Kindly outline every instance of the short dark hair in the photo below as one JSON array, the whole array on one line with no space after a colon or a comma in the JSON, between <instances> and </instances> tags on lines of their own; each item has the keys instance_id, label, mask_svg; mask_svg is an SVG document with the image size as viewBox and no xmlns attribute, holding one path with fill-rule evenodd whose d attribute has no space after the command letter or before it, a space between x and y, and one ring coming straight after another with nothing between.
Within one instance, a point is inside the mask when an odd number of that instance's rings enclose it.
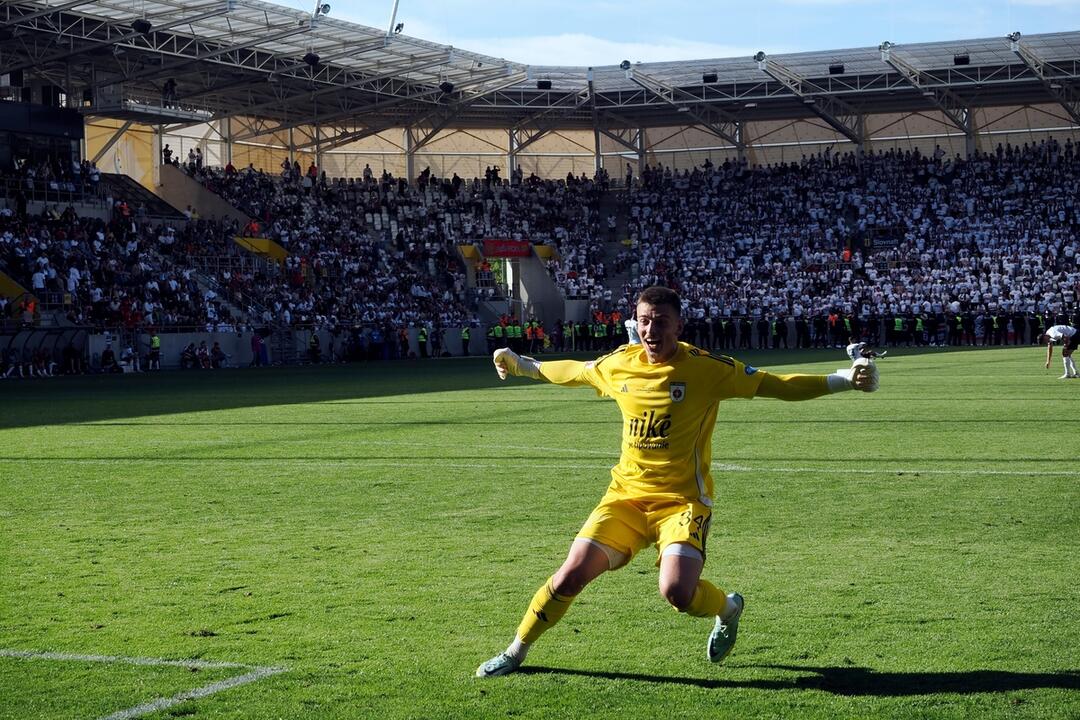
<instances>
[{"instance_id":1,"label":"short dark hair","mask_svg":"<svg viewBox=\"0 0 1080 720\"><path fill-rule=\"evenodd\" d=\"M642 291L639 295L635 304L646 303L653 306L666 305L674 309L677 315L681 317L681 298L677 293L669 288L658 286L651 286Z\"/></svg>"}]
</instances>

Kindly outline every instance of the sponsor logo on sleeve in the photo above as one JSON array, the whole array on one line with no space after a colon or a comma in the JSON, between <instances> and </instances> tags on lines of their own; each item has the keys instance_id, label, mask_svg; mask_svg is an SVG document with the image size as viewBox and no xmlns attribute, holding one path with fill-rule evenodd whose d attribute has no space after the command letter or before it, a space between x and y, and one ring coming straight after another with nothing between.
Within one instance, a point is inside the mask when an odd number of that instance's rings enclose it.
<instances>
[{"instance_id":1,"label":"sponsor logo on sleeve","mask_svg":"<svg viewBox=\"0 0 1080 720\"><path fill-rule=\"evenodd\" d=\"M744 369L745 374L749 376L754 374L759 371L754 367L750 365L746 365Z\"/></svg>"}]
</instances>

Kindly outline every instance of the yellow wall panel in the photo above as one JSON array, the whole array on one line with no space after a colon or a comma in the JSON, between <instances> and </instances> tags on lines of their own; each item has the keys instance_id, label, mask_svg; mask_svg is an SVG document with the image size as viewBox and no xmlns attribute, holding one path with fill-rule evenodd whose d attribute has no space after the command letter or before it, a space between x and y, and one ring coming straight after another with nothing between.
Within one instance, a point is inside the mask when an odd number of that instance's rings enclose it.
<instances>
[{"instance_id":1,"label":"yellow wall panel","mask_svg":"<svg viewBox=\"0 0 1080 720\"><path fill-rule=\"evenodd\" d=\"M154 171L156 156L153 143L153 127L134 123L123 135L97 162L97 167L104 172L124 174L128 175L151 190L154 185ZM85 141L88 158L93 158L106 145L123 123L119 121L101 118L85 124Z\"/></svg>"}]
</instances>

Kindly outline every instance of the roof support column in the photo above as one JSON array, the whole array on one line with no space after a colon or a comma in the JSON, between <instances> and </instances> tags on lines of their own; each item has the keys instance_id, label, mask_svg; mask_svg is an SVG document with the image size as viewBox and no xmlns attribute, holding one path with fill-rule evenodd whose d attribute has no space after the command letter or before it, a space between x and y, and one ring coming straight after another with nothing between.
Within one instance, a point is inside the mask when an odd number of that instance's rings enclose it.
<instances>
[{"instance_id":1,"label":"roof support column","mask_svg":"<svg viewBox=\"0 0 1080 720\"><path fill-rule=\"evenodd\" d=\"M294 130L291 126L288 130L288 159L291 166L295 161L296 146L294 139Z\"/></svg>"},{"instance_id":2,"label":"roof support column","mask_svg":"<svg viewBox=\"0 0 1080 720\"><path fill-rule=\"evenodd\" d=\"M740 165L747 163L747 146L745 140L745 123L739 123L736 127L736 138L738 139L738 143L736 143L737 159Z\"/></svg>"},{"instance_id":3,"label":"roof support column","mask_svg":"<svg viewBox=\"0 0 1080 720\"><path fill-rule=\"evenodd\" d=\"M219 133L223 138L225 142L225 158L227 164L233 164L233 158L232 122L228 117L219 122Z\"/></svg>"},{"instance_id":4,"label":"roof support column","mask_svg":"<svg viewBox=\"0 0 1080 720\"><path fill-rule=\"evenodd\" d=\"M637 149L637 174L639 179L641 178L646 167L646 147L645 140L646 132L644 128L638 128Z\"/></svg>"},{"instance_id":5,"label":"roof support column","mask_svg":"<svg viewBox=\"0 0 1080 720\"><path fill-rule=\"evenodd\" d=\"M593 68L589 67L587 71L588 92L592 113L592 120L594 139L594 172L598 173L602 165L600 132L599 117L596 105Z\"/></svg>"},{"instance_id":6,"label":"roof support column","mask_svg":"<svg viewBox=\"0 0 1080 720\"><path fill-rule=\"evenodd\" d=\"M410 184L415 180L415 140L412 128L405 127L404 132L404 138L406 169L406 177Z\"/></svg>"},{"instance_id":7,"label":"roof support column","mask_svg":"<svg viewBox=\"0 0 1080 720\"><path fill-rule=\"evenodd\" d=\"M594 172L599 172L602 168L601 142L601 138L599 126L594 121Z\"/></svg>"},{"instance_id":8,"label":"roof support column","mask_svg":"<svg viewBox=\"0 0 1080 720\"><path fill-rule=\"evenodd\" d=\"M975 122L974 110L971 108L967 108L967 123L964 129L965 133L965 147L967 160L973 158L979 151L979 143L978 128Z\"/></svg>"},{"instance_id":9,"label":"roof support column","mask_svg":"<svg viewBox=\"0 0 1080 720\"><path fill-rule=\"evenodd\" d=\"M514 128L508 128L508 153L506 158L507 166L507 179L512 181L513 176L517 169L517 157L516 146L517 142L516 131Z\"/></svg>"},{"instance_id":10,"label":"roof support column","mask_svg":"<svg viewBox=\"0 0 1080 720\"><path fill-rule=\"evenodd\" d=\"M162 184L161 175L164 126L159 124L154 127L152 135L152 145L151 149L152 161L152 168L151 179L154 187L160 187Z\"/></svg>"},{"instance_id":11,"label":"roof support column","mask_svg":"<svg viewBox=\"0 0 1080 720\"><path fill-rule=\"evenodd\" d=\"M315 164L319 171L323 172L323 163L321 141L321 130L319 124L316 122L313 127L315 138L314 150L315 154Z\"/></svg>"}]
</instances>

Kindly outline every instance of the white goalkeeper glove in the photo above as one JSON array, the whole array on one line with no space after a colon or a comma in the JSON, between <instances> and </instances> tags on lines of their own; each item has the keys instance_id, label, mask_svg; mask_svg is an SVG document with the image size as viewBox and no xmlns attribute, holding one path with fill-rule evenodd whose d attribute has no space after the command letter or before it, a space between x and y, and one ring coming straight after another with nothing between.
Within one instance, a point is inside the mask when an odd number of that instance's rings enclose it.
<instances>
[{"instance_id":1,"label":"white goalkeeper glove","mask_svg":"<svg viewBox=\"0 0 1080 720\"><path fill-rule=\"evenodd\" d=\"M493 352L493 361L500 379L505 380L508 375L523 376L536 380L540 380L540 362L531 357L521 356L507 348L499 348Z\"/></svg>"},{"instance_id":2,"label":"white goalkeeper glove","mask_svg":"<svg viewBox=\"0 0 1080 720\"><path fill-rule=\"evenodd\" d=\"M866 392L875 392L879 386L879 376L877 367L873 359L860 357L854 361L851 367L846 369L838 369L836 373L829 376L829 385L833 392L848 389L857 389ZM859 368L866 368L865 371L860 372L860 376L866 376L867 380L862 381L863 387L858 387L854 384L856 372Z\"/></svg>"}]
</instances>

